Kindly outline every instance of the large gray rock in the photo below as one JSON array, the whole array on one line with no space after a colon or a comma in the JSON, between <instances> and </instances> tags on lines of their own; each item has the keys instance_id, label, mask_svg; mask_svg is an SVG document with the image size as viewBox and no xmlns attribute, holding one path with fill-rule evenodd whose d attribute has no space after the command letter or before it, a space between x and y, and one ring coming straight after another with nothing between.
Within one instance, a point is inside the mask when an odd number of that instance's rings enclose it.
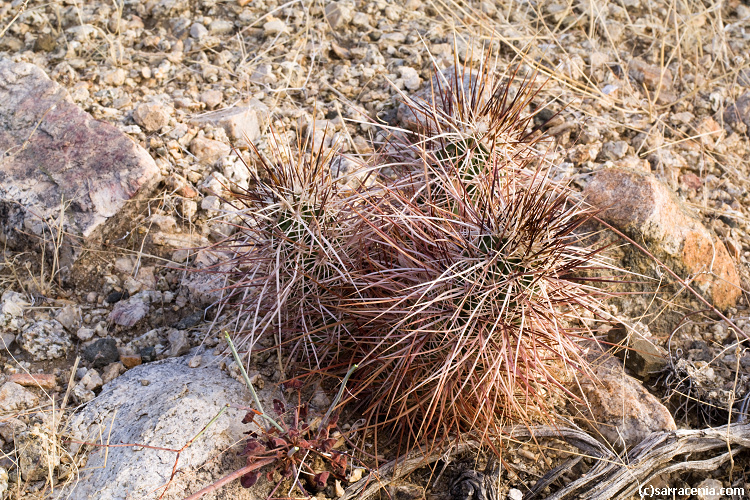
<instances>
[{"instance_id":1,"label":"large gray rock","mask_svg":"<svg viewBox=\"0 0 750 500\"><path fill-rule=\"evenodd\" d=\"M76 439L89 442L99 442L101 435L109 436L109 443L134 443L176 449L180 449L202 430L226 404L252 406L247 389L215 366L217 360L204 353L202 366L190 368L190 355L137 366L104 386L102 393L71 420L70 427ZM105 454L105 447L91 449L86 468L79 481L62 490L59 498L95 498L99 500L154 499L159 497L170 478L176 457L176 453L139 447L113 447ZM240 423L246 411L230 408L207 428L206 432L181 453L177 467L180 471L170 485L163 499L170 500L185 498L243 465L244 460L237 456L238 445L251 426ZM266 498L268 491L262 482L252 489L244 491L236 481L215 494L203 498L251 500ZM259 395L266 408L272 408L273 394L261 390Z\"/></svg>"},{"instance_id":2,"label":"large gray rock","mask_svg":"<svg viewBox=\"0 0 750 500\"><path fill-rule=\"evenodd\" d=\"M159 169L147 152L113 126L96 120L73 103L67 91L52 80L37 66L27 63L14 63L8 60L0 60L0 150L7 153L0 158L0 242L12 248L22 248L34 244L26 234L41 236L50 228L59 228L61 208L65 210L62 227L67 234L89 239L96 235L106 221L120 212L131 198L149 191L156 184ZM70 260L75 258L73 246L67 245Z\"/></svg>"}]
</instances>

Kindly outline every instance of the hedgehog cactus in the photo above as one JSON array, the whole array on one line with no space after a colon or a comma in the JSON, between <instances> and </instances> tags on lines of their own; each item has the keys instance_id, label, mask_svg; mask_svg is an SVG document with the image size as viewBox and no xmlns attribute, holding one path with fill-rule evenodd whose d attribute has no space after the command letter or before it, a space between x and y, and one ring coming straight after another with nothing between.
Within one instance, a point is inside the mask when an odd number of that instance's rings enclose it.
<instances>
[{"instance_id":1,"label":"hedgehog cactus","mask_svg":"<svg viewBox=\"0 0 750 500\"><path fill-rule=\"evenodd\" d=\"M562 379L587 369L576 341L587 332L581 317L599 314L604 292L590 281L591 269L610 267L585 242L581 227L592 215L567 187L549 180L548 143L530 128L534 116L526 111L538 92L533 76L519 82L515 74L503 78L485 65L477 72L455 69L434 80L429 99L407 101L417 125L415 133L394 135L390 141L388 165L398 164L397 175L375 186L341 193L325 174L330 157L314 153L312 163L265 165L269 178L242 196L243 214L254 221L240 231L244 253L237 253L239 276L226 300L232 301L251 287L256 290L253 307L244 306L245 325L256 332L274 323L280 345L289 346L289 359L303 374L341 377L357 362L342 403L359 408L373 429L399 428L403 443L437 445L444 439L469 432L488 438L497 436L504 422L550 418L553 395L566 393Z\"/></svg>"}]
</instances>

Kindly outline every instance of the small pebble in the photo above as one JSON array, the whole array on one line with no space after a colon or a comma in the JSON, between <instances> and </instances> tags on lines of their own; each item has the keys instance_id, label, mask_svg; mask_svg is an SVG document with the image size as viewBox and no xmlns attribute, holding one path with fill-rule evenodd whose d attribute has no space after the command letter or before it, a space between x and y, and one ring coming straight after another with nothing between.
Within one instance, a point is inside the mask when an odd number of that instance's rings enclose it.
<instances>
[{"instance_id":1,"label":"small pebble","mask_svg":"<svg viewBox=\"0 0 750 500\"><path fill-rule=\"evenodd\" d=\"M345 492L345 491L341 484L340 480L336 479L338 480L335 480L335 493L337 498L343 496Z\"/></svg>"},{"instance_id":2,"label":"small pebble","mask_svg":"<svg viewBox=\"0 0 750 500\"><path fill-rule=\"evenodd\" d=\"M130 369L141 364L142 364L143 360L140 354L134 355L124 355L120 356L120 362L126 367L124 368Z\"/></svg>"},{"instance_id":3,"label":"small pebble","mask_svg":"<svg viewBox=\"0 0 750 500\"><path fill-rule=\"evenodd\" d=\"M40 387L41 388L47 390L53 389L56 385L56 380L54 374L39 374L17 373L9 376L8 380L22 386Z\"/></svg>"},{"instance_id":4,"label":"small pebble","mask_svg":"<svg viewBox=\"0 0 750 500\"><path fill-rule=\"evenodd\" d=\"M199 40L208 34L208 30L203 24L199 23L194 23L190 28L189 32L191 37L197 40Z\"/></svg>"},{"instance_id":5,"label":"small pebble","mask_svg":"<svg viewBox=\"0 0 750 500\"><path fill-rule=\"evenodd\" d=\"M512 488L508 491L507 498L509 500L523 500L523 494L520 490L513 488Z\"/></svg>"},{"instance_id":6,"label":"small pebble","mask_svg":"<svg viewBox=\"0 0 750 500\"><path fill-rule=\"evenodd\" d=\"M187 365L191 368L196 368L200 366L202 362L202 357L201 355L198 355L191 357Z\"/></svg>"}]
</instances>

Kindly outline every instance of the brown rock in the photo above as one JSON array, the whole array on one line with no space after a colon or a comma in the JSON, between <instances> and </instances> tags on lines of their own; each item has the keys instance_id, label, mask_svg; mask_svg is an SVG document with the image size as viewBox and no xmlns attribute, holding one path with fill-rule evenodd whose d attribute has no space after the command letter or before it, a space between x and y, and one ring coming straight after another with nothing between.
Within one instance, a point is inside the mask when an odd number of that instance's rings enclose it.
<instances>
[{"instance_id":1,"label":"brown rock","mask_svg":"<svg viewBox=\"0 0 750 500\"><path fill-rule=\"evenodd\" d=\"M50 390L56 388L56 382L54 374L34 374L20 373L11 375L8 380L22 386L39 387L46 390Z\"/></svg>"},{"instance_id":2,"label":"brown rock","mask_svg":"<svg viewBox=\"0 0 750 500\"><path fill-rule=\"evenodd\" d=\"M578 384L571 389L582 396L583 403L574 404L574 411L584 424L601 435L606 442L619 448L629 448L636 445L653 432L675 430L676 426L673 418L665 406L644 388L639 381L625 373L619 361L611 355L595 351L589 357L593 374L579 377Z\"/></svg>"},{"instance_id":3,"label":"brown rock","mask_svg":"<svg viewBox=\"0 0 750 500\"><path fill-rule=\"evenodd\" d=\"M62 257L69 263L77 257L79 245L71 245L69 239L77 235L89 240L100 232L105 221L120 213L130 198L146 195L157 182L159 169L148 153L112 125L97 121L74 104L66 90L48 78L41 69L31 64L0 60L0 151L8 152L0 158L0 243L21 249L32 244L38 248L38 239L26 235L43 235L46 227L57 227L62 203L66 212L64 251Z\"/></svg>"},{"instance_id":4,"label":"brown rock","mask_svg":"<svg viewBox=\"0 0 750 500\"><path fill-rule=\"evenodd\" d=\"M201 115L191 119L190 123L200 127L210 125L223 128L232 141L246 141L253 142L259 139L262 124L268 114L268 109L264 104L259 101L254 99L246 106L236 107L219 110Z\"/></svg>"},{"instance_id":5,"label":"brown rock","mask_svg":"<svg viewBox=\"0 0 750 500\"><path fill-rule=\"evenodd\" d=\"M152 132L159 130L168 124L170 115L169 109L161 103L156 102L142 103L137 106L133 112L133 120L147 131Z\"/></svg>"},{"instance_id":6,"label":"brown rock","mask_svg":"<svg viewBox=\"0 0 750 500\"><path fill-rule=\"evenodd\" d=\"M724 310L735 305L741 294L739 277L734 263L722 242L686 210L672 192L652 175L622 168L612 168L598 171L583 193L588 203L601 210L602 219L642 244L646 244L647 249L679 275L693 278L692 285L719 309Z\"/></svg>"},{"instance_id":7,"label":"brown rock","mask_svg":"<svg viewBox=\"0 0 750 500\"><path fill-rule=\"evenodd\" d=\"M202 136L197 136L191 143L190 150L200 162L206 165L212 165L230 152L230 147L222 142L206 138Z\"/></svg>"},{"instance_id":8,"label":"brown rock","mask_svg":"<svg viewBox=\"0 0 750 500\"><path fill-rule=\"evenodd\" d=\"M661 90L669 92L673 86L672 80L673 78L672 72L666 67L662 68L658 66L647 63L641 59L635 58L630 61L628 69L629 75L638 82L643 84L647 89L652 91Z\"/></svg>"},{"instance_id":9,"label":"brown rock","mask_svg":"<svg viewBox=\"0 0 750 500\"><path fill-rule=\"evenodd\" d=\"M656 343L647 325L639 322L632 325L620 323L607 332L607 340L616 346L613 353L624 360L626 367L640 379L648 379L658 374L667 365L668 354L664 348Z\"/></svg>"},{"instance_id":10,"label":"brown rock","mask_svg":"<svg viewBox=\"0 0 750 500\"><path fill-rule=\"evenodd\" d=\"M142 364L142 357L138 354L134 355L120 355L120 362L126 367L124 368L130 369L141 364Z\"/></svg>"}]
</instances>

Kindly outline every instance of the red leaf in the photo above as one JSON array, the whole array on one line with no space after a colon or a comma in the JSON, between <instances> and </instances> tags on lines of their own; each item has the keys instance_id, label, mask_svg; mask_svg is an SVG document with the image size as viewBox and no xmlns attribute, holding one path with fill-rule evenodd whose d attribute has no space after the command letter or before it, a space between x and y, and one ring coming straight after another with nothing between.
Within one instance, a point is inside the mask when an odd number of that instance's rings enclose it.
<instances>
[{"instance_id":1,"label":"red leaf","mask_svg":"<svg viewBox=\"0 0 750 500\"><path fill-rule=\"evenodd\" d=\"M254 419L257 413L255 410L250 410L244 417L242 421L243 424L247 424L253 422Z\"/></svg>"},{"instance_id":2,"label":"red leaf","mask_svg":"<svg viewBox=\"0 0 750 500\"><path fill-rule=\"evenodd\" d=\"M308 406L306 403L299 407L299 419L304 422L307 418L308 412Z\"/></svg>"},{"instance_id":3,"label":"red leaf","mask_svg":"<svg viewBox=\"0 0 750 500\"><path fill-rule=\"evenodd\" d=\"M343 454L333 453L331 463L333 469L335 474L341 475L345 475L346 470L347 466L347 456Z\"/></svg>"},{"instance_id":4,"label":"red leaf","mask_svg":"<svg viewBox=\"0 0 750 500\"><path fill-rule=\"evenodd\" d=\"M275 437L271 439L271 442L274 447L285 447L289 444L288 443L285 439L279 437Z\"/></svg>"},{"instance_id":5,"label":"red leaf","mask_svg":"<svg viewBox=\"0 0 750 500\"><path fill-rule=\"evenodd\" d=\"M335 445L337 441L337 439L331 438L330 439L326 439L321 442L321 447L324 452L328 452L332 450Z\"/></svg>"},{"instance_id":6,"label":"red leaf","mask_svg":"<svg viewBox=\"0 0 750 500\"><path fill-rule=\"evenodd\" d=\"M285 385L288 388L298 390L303 386L302 381L299 379L293 379L285 383Z\"/></svg>"},{"instance_id":7,"label":"red leaf","mask_svg":"<svg viewBox=\"0 0 750 500\"><path fill-rule=\"evenodd\" d=\"M247 441L241 455L257 456L263 454L266 450L265 446L264 446L255 439L252 439Z\"/></svg>"},{"instance_id":8,"label":"red leaf","mask_svg":"<svg viewBox=\"0 0 750 500\"><path fill-rule=\"evenodd\" d=\"M337 424L339 419L339 414L337 413L333 413L329 418L328 422L326 426L328 430L335 428Z\"/></svg>"},{"instance_id":9,"label":"red leaf","mask_svg":"<svg viewBox=\"0 0 750 500\"><path fill-rule=\"evenodd\" d=\"M329 471L325 471L315 475L313 479L313 485L316 492L323 490L326 486L330 475Z\"/></svg>"},{"instance_id":10,"label":"red leaf","mask_svg":"<svg viewBox=\"0 0 750 500\"><path fill-rule=\"evenodd\" d=\"M284 414L285 412L285 405L279 400L274 398L273 403L273 407L276 414L280 416Z\"/></svg>"},{"instance_id":11,"label":"red leaf","mask_svg":"<svg viewBox=\"0 0 750 500\"><path fill-rule=\"evenodd\" d=\"M240 480L240 482L243 488L249 488L253 486L257 481L259 479L260 473L259 471L252 471L247 474L243 475Z\"/></svg>"}]
</instances>

